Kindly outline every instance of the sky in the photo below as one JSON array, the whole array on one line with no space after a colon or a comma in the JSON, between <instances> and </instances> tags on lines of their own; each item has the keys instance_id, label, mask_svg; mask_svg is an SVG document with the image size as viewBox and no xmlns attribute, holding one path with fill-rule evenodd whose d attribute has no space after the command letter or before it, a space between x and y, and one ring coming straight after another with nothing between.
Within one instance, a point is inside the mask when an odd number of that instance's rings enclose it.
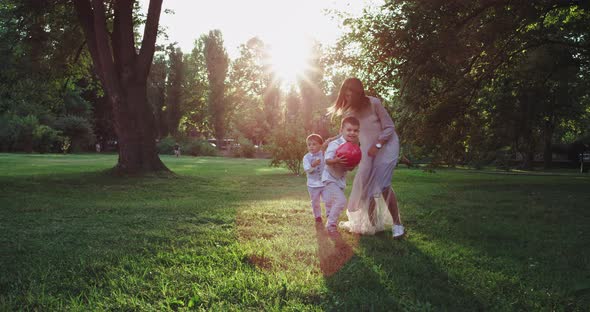
<instances>
[{"instance_id":1,"label":"sky","mask_svg":"<svg viewBox=\"0 0 590 312\"><path fill-rule=\"evenodd\" d=\"M185 54L192 50L194 40L214 29L221 30L226 48L231 59L235 59L238 54L238 46L254 36L258 36L263 42L275 48L277 54L292 55L301 49L301 45L305 45L308 38L312 38L326 45L332 44L340 34L341 30L336 19L325 15L325 9L334 9L356 15L360 13L364 5L376 2L372 0L218 0L164 0L162 10L160 25L165 27L171 43L177 41L179 46ZM139 0L146 12L149 0ZM164 9L171 9L175 14L165 14Z\"/></svg>"}]
</instances>

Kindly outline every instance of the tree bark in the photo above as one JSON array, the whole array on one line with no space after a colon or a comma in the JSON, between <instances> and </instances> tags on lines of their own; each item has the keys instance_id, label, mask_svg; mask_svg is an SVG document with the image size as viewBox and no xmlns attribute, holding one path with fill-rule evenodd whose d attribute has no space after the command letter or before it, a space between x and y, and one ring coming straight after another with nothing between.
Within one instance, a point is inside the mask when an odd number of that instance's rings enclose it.
<instances>
[{"instance_id":1,"label":"tree bark","mask_svg":"<svg viewBox=\"0 0 590 312\"><path fill-rule=\"evenodd\" d=\"M136 52L133 29L133 6L134 0L116 0L114 4L114 14L113 29L112 34L108 32L103 0L74 0L74 5L87 40L87 45L93 60L94 68L101 82L108 99L112 103L115 130L118 137L118 162L114 169L117 174L133 174L163 171L169 171L159 158L156 147L155 134L156 124L153 110L147 99L147 78L153 57L161 8L162 0L150 0L147 19L141 48L139 54Z\"/></svg>"},{"instance_id":2,"label":"tree bark","mask_svg":"<svg viewBox=\"0 0 590 312\"><path fill-rule=\"evenodd\" d=\"M522 115L521 135L522 137L524 150L522 163L521 168L525 170L530 170L533 168L533 164L535 148L532 125L532 114L533 108L532 97L528 92L521 98L521 102L523 106Z\"/></svg>"},{"instance_id":3,"label":"tree bark","mask_svg":"<svg viewBox=\"0 0 590 312\"><path fill-rule=\"evenodd\" d=\"M121 102L115 105L115 126L119 139L119 158L116 166L116 170L122 173L155 172L168 170L158 157L155 141L155 121L154 114L150 106L146 105L147 101L146 90L146 84L140 81L128 85L124 88L125 92Z\"/></svg>"},{"instance_id":4,"label":"tree bark","mask_svg":"<svg viewBox=\"0 0 590 312\"><path fill-rule=\"evenodd\" d=\"M545 122L544 133L544 155L543 153L544 167L546 169L550 169L552 165L552 139L555 126L554 126L552 122L548 121Z\"/></svg>"}]
</instances>

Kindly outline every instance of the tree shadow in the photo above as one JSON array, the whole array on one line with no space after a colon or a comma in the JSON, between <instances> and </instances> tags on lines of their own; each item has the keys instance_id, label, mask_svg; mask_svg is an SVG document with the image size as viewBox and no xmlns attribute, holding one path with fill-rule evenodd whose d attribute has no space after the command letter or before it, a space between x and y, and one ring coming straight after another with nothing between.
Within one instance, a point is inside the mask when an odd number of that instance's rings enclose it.
<instances>
[{"instance_id":1,"label":"tree shadow","mask_svg":"<svg viewBox=\"0 0 590 312\"><path fill-rule=\"evenodd\" d=\"M194 250L210 251L234 244L235 238L232 229L236 213L226 207L234 198L219 200L232 189L219 189L219 180L210 177L138 178L115 178L100 171L95 172L46 174L0 178L0 186L3 190L0 200L0 265L0 310L7 309L61 310L64 302L82 300L81 304L87 304L85 297L91 295L108 297L109 292L120 287L128 287L129 280L116 277L126 275L148 283L152 279L169 277L157 275L157 271L192 259ZM219 198L202 195L197 190L204 190L205 194L220 194ZM179 288L188 287L191 283L177 283ZM129 292L120 295L132 297L135 293ZM120 306L121 310L133 310L133 308Z\"/></svg>"},{"instance_id":2,"label":"tree shadow","mask_svg":"<svg viewBox=\"0 0 590 312\"><path fill-rule=\"evenodd\" d=\"M424 239L449 251L438 260L446 262L455 254L464 254L461 264L465 271L474 270L483 276L492 277L492 281L477 290L481 293L488 293L483 300L486 304L493 300L507 300L514 308L519 307L524 310L534 309L538 306L547 307L556 306L587 307L590 300L590 292L588 286L588 271L590 255L587 240L583 237L588 231L588 222L590 215L587 204L590 199L587 180L581 181L564 177L547 178L528 176L518 176L491 178L487 175L475 181L470 179L456 179L453 184L447 186L442 194L424 194L425 197L436 196L436 207L419 206L413 216L404 220L408 225L422 234Z\"/></svg>"},{"instance_id":3,"label":"tree shadow","mask_svg":"<svg viewBox=\"0 0 590 312\"><path fill-rule=\"evenodd\" d=\"M371 260L375 271L380 272L381 282L404 310L419 311L443 310L456 311L485 311L488 304L463 285L462 281L456 278L441 265L440 260L433 255L426 253L424 247L418 245L412 240L407 238L400 240L395 240L387 233L382 232L374 237L366 236L361 239L360 247L367 258ZM456 265L461 265L459 258Z\"/></svg>"}]
</instances>

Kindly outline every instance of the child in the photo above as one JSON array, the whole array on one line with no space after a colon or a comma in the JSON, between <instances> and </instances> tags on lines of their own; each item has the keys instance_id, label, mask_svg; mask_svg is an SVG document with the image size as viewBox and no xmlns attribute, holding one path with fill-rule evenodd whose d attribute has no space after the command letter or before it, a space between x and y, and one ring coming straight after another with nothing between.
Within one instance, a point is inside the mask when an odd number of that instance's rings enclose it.
<instances>
[{"instance_id":1,"label":"child","mask_svg":"<svg viewBox=\"0 0 590 312\"><path fill-rule=\"evenodd\" d=\"M174 154L176 157L180 157L180 147L178 143L175 143L174 148Z\"/></svg>"},{"instance_id":2,"label":"child","mask_svg":"<svg viewBox=\"0 0 590 312\"><path fill-rule=\"evenodd\" d=\"M306 139L307 149L308 147L308 153L303 156L303 168L307 175L307 184L313 213L316 222L321 223L322 221L321 214L320 197L324 197L323 193L324 187L321 179L325 164L324 159L323 152L321 148L323 144L323 140L321 136L317 134L311 134Z\"/></svg>"},{"instance_id":3,"label":"child","mask_svg":"<svg viewBox=\"0 0 590 312\"><path fill-rule=\"evenodd\" d=\"M330 232L336 232L337 228L336 224L341 213L344 209L346 205L346 198L344 192L346 184L346 171L353 169L344 166L346 159L335 156L335 152L340 145L346 142L350 142L358 144L358 140L360 124L359 120L351 116L342 119L340 131L341 136L329 143L324 156L326 165L322 175L322 181L324 185L324 194L327 217L326 229Z\"/></svg>"}]
</instances>

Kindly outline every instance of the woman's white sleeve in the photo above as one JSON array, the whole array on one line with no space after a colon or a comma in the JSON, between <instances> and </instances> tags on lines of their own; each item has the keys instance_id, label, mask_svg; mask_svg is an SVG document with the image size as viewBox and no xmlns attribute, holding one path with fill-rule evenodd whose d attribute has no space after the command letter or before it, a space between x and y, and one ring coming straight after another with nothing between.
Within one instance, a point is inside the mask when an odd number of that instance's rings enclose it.
<instances>
[{"instance_id":1,"label":"woman's white sleeve","mask_svg":"<svg viewBox=\"0 0 590 312\"><path fill-rule=\"evenodd\" d=\"M375 103L375 111L381 123L382 131L379 136L377 140L387 142L392 137L395 132L395 128L394 123L392 119L387 111L380 102Z\"/></svg>"}]
</instances>

